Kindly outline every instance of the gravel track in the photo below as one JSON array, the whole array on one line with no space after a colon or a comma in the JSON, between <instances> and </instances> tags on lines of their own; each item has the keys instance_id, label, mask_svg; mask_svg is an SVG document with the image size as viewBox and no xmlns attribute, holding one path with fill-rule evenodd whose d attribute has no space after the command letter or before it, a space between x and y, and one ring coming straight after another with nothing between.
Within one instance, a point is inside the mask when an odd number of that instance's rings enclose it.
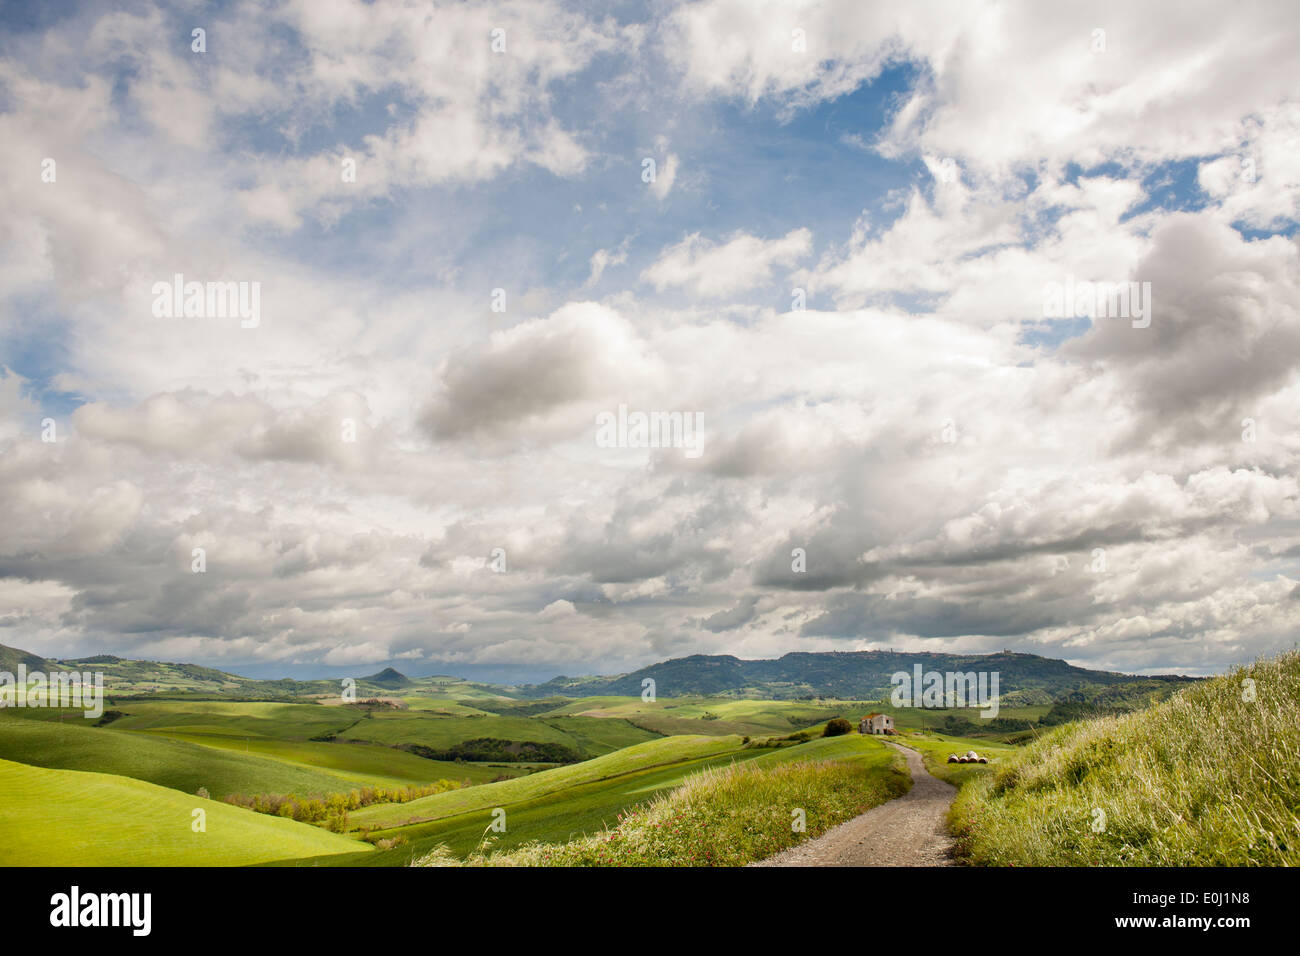
<instances>
[{"instance_id":1,"label":"gravel track","mask_svg":"<svg viewBox=\"0 0 1300 956\"><path fill-rule=\"evenodd\" d=\"M765 866L953 866L951 855L952 842L944 819L957 791L951 785L932 776L925 768L920 753L889 742L889 745L904 755L914 784L907 794L872 809L815 838L751 865Z\"/></svg>"}]
</instances>

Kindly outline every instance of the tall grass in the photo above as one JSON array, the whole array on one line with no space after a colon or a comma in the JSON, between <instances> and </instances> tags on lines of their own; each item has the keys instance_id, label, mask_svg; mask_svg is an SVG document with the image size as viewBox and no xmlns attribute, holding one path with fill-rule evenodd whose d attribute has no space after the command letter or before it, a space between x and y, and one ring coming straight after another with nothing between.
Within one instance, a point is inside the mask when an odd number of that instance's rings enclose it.
<instances>
[{"instance_id":1,"label":"tall grass","mask_svg":"<svg viewBox=\"0 0 1300 956\"><path fill-rule=\"evenodd\" d=\"M964 787L950 816L961 856L983 865L1122 865L1223 866L1300 864L1300 654L1291 652L1193 686L1148 710L1062 726L1008 759L991 774Z\"/></svg>"},{"instance_id":2,"label":"tall grass","mask_svg":"<svg viewBox=\"0 0 1300 956\"><path fill-rule=\"evenodd\" d=\"M416 866L737 866L758 860L814 836L870 808L905 793L911 781L892 753L882 752L850 761L793 762L765 768L738 764L703 770L689 777L681 786L620 817L616 827L560 845L532 843L506 853L480 849L461 863L443 846L415 862ZM803 810L807 832L795 830L793 810Z\"/></svg>"}]
</instances>

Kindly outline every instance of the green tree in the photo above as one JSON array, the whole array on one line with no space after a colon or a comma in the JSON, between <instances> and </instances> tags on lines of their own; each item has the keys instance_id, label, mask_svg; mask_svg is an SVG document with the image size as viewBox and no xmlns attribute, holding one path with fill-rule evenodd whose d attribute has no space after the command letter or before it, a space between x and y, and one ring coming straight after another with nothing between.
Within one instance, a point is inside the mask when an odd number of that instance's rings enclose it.
<instances>
[{"instance_id":1,"label":"green tree","mask_svg":"<svg viewBox=\"0 0 1300 956\"><path fill-rule=\"evenodd\" d=\"M825 737L833 737L847 734L852 731L852 724L846 719L839 716L828 721L822 736Z\"/></svg>"}]
</instances>

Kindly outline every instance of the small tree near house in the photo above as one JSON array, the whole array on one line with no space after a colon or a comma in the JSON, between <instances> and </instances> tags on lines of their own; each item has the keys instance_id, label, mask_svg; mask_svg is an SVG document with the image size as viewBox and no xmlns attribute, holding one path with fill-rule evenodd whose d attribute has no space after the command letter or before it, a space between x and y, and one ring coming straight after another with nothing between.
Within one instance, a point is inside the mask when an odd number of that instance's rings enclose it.
<instances>
[{"instance_id":1,"label":"small tree near house","mask_svg":"<svg viewBox=\"0 0 1300 956\"><path fill-rule=\"evenodd\" d=\"M846 719L839 716L828 721L822 736L825 737L833 737L847 734L852 731L852 724Z\"/></svg>"}]
</instances>

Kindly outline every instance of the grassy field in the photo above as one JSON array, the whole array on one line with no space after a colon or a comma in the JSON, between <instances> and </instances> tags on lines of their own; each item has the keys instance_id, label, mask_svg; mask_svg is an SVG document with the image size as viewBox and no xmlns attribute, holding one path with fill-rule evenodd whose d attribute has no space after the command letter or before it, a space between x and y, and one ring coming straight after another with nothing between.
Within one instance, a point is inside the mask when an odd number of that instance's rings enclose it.
<instances>
[{"instance_id":1,"label":"grassy field","mask_svg":"<svg viewBox=\"0 0 1300 956\"><path fill-rule=\"evenodd\" d=\"M218 750L264 756L286 765L327 771L352 785L389 787L426 783L441 779L478 784L506 775L517 775L527 772L531 765L438 761L425 759L394 748L362 743L331 743L236 737L213 734L168 734L156 735Z\"/></svg>"},{"instance_id":2,"label":"grassy field","mask_svg":"<svg viewBox=\"0 0 1300 956\"><path fill-rule=\"evenodd\" d=\"M693 734L754 736L784 734L825 722L834 716L847 716L855 720L876 706L868 703L831 701L822 702L745 700L719 697L662 698L654 702L644 702L638 697L603 696L577 699L562 705L549 713L604 718L621 718L660 734L671 735Z\"/></svg>"},{"instance_id":3,"label":"grassy field","mask_svg":"<svg viewBox=\"0 0 1300 956\"><path fill-rule=\"evenodd\" d=\"M577 699L557 705L548 715L569 714L609 718L618 717L663 734L737 734L753 736L781 734L822 724L835 716L844 716L856 725L862 716L873 711L891 714L899 728L939 730L950 717L978 725L985 723L978 708L931 709L897 708L881 701L819 700L757 700L720 697L696 697L662 698L649 704L636 697L600 696ZM1050 709L1045 706L1001 708L999 717L1036 721Z\"/></svg>"},{"instance_id":4,"label":"grassy field","mask_svg":"<svg viewBox=\"0 0 1300 956\"><path fill-rule=\"evenodd\" d=\"M155 701L129 701L113 706L125 715L113 723L116 730L194 733L213 733L223 735L305 740L330 733L338 733L363 718L363 711L349 707L330 707L312 703L300 703L159 700Z\"/></svg>"},{"instance_id":5,"label":"grassy field","mask_svg":"<svg viewBox=\"0 0 1300 956\"><path fill-rule=\"evenodd\" d=\"M365 852L365 845L322 829L205 800L156 785L109 774L46 769L0 759L0 866L240 866L287 858ZM192 831L194 809L206 811L206 833Z\"/></svg>"},{"instance_id":6,"label":"grassy field","mask_svg":"<svg viewBox=\"0 0 1300 956\"><path fill-rule=\"evenodd\" d=\"M191 794L204 786L216 799L235 792L258 793L262 792L312 794L350 790L356 783L347 775L249 753L222 751L160 736L119 731L110 727L98 728L80 723L56 723L0 716L0 758L50 769L94 771L133 778Z\"/></svg>"},{"instance_id":7,"label":"grassy field","mask_svg":"<svg viewBox=\"0 0 1300 956\"><path fill-rule=\"evenodd\" d=\"M404 695L401 699L411 711L428 713L435 716L459 717L478 716L488 716L489 712L451 698L443 697L427 697Z\"/></svg>"},{"instance_id":8,"label":"grassy field","mask_svg":"<svg viewBox=\"0 0 1300 956\"><path fill-rule=\"evenodd\" d=\"M979 778L994 771L1001 762L1016 752L1018 748L986 739L960 738L927 731L916 731L903 734L897 741L916 750L921 754L928 771L935 776L959 787L970 780ZM990 758L990 764L948 764L947 757L951 754L963 754L970 750Z\"/></svg>"},{"instance_id":9,"label":"grassy field","mask_svg":"<svg viewBox=\"0 0 1300 956\"><path fill-rule=\"evenodd\" d=\"M698 770L675 788L640 807L627 811L607 829L555 846L537 841L503 852L497 848L472 853L465 862L471 865L517 866L741 866L817 836L847 819L906 792L911 783L897 756L875 740L854 736L830 739L782 751L770 751L751 760ZM457 856L443 845L417 860L416 866L457 865ZM794 827L797 811L803 814L804 829Z\"/></svg>"},{"instance_id":10,"label":"grassy field","mask_svg":"<svg viewBox=\"0 0 1300 956\"><path fill-rule=\"evenodd\" d=\"M1147 711L1061 726L1001 763L993 772L962 790L951 814L960 849L970 862L989 865L1224 866L1300 864L1300 655L1291 653L1185 689Z\"/></svg>"},{"instance_id":11,"label":"grassy field","mask_svg":"<svg viewBox=\"0 0 1300 956\"><path fill-rule=\"evenodd\" d=\"M680 736L653 740L578 764L550 769L519 778L420 799L400 806L378 805L357 811L352 817L354 825L366 825L387 829L414 819L420 822L529 801L564 790L656 769L668 768L705 759L739 753L742 747L739 737Z\"/></svg>"},{"instance_id":12,"label":"grassy field","mask_svg":"<svg viewBox=\"0 0 1300 956\"><path fill-rule=\"evenodd\" d=\"M641 729L623 720L604 720L592 717L571 717L556 719L486 715L440 717L433 714L400 712L376 712L374 716L359 721L339 734L339 740L365 741L388 745L413 744L440 750L468 740L486 738L554 744L568 748L580 756L597 756L659 736L652 731Z\"/></svg>"}]
</instances>

